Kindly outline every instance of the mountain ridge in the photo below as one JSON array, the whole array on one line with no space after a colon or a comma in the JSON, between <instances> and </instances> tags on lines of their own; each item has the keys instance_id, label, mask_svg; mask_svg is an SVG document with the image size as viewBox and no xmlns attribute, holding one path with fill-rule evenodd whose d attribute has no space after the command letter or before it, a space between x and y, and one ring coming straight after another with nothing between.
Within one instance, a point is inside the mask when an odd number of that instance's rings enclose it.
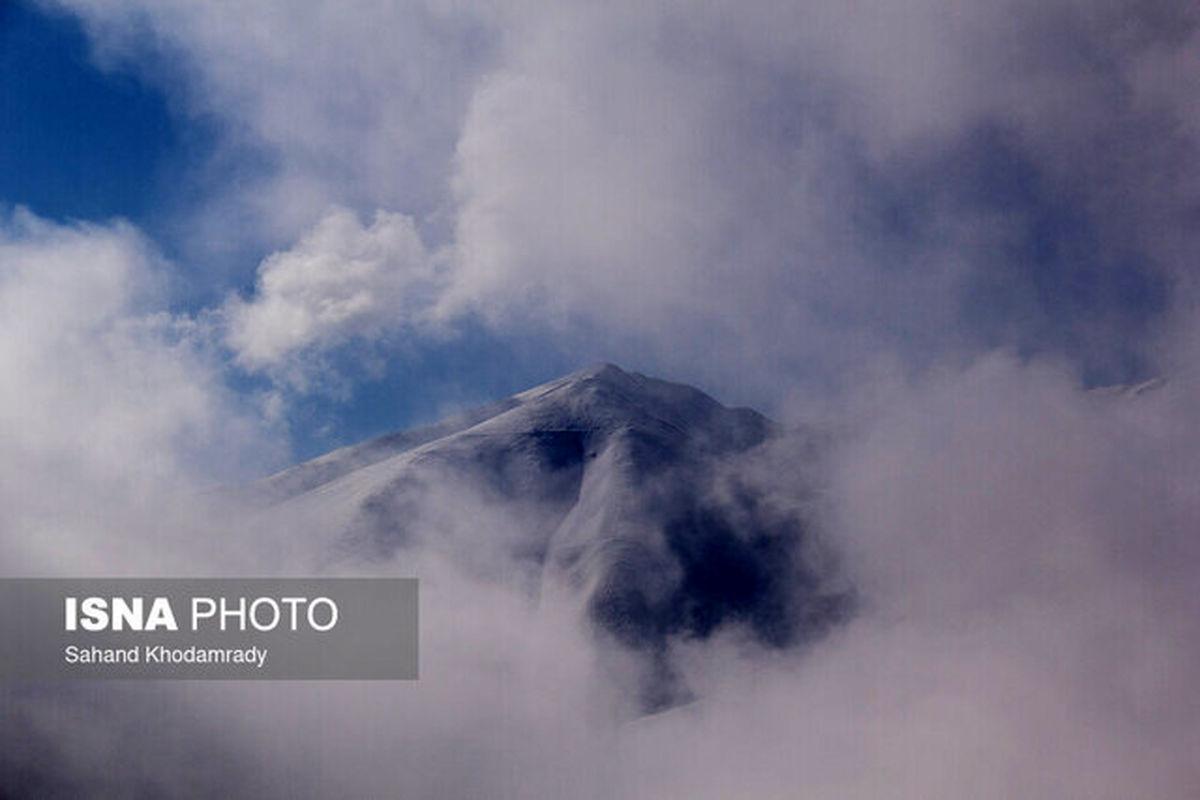
<instances>
[{"instance_id":1,"label":"mountain ridge","mask_svg":"<svg viewBox=\"0 0 1200 800\"><path fill-rule=\"evenodd\" d=\"M266 479L268 502L297 525L331 532L337 557L367 563L404 559L412 549L429 546L480 575L525 586L535 596L548 584L565 588L596 637L636 656L643 665L637 693L643 711L670 707L688 695L670 661L673 643L735 628L764 647L787 648L810 642L850 612L852 600L819 533L817 515L808 511L814 490L800 470L770 459L791 434L755 410L726 407L698 389L598 364L425 428L390 435L337 451Z\"/></svg>"},{"instance_id":2,"label":"mountain ridge","mask_svg":"<svg viewBox=\"0 0 1200 800\"><path fill-rule=\"evenodd\" d=\"M268 497L279 500L310 490L337 479L350 472L411 450L438 439L467 431L519 407L572 387L597 382L611 387L656 384L694 394L698 402L721 406L712 397L690 386L653 379L636 372L628 372L609 362L600 362L520 392L504 399L474 407L431 424L392 432L339 448L287 468L259 481L256 486ZM777 424L752 409L737 407L727 410L744 418L747 425L761 424L764 428L777 429Z\"/></svg>"}]
</instances>

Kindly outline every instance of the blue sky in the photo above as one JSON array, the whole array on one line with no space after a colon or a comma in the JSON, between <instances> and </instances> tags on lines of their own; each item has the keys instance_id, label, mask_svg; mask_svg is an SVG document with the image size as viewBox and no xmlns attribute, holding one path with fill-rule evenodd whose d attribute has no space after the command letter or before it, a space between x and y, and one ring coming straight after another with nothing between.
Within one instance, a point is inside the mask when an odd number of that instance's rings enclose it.
<instances>
[{"instance_id":1,"label":"blue sky","mask_svg":"<svg viewBox=\"0 0 1200 800\"><path fill-rule=\"evenodd\" d=\"M0 5L0 111L5 123L0 129L0 196L7 205L22 204L42 216L56 220L103 219L121 215L153 230L161 204L173 201L170 187L187 168L203 138L172 110L166 96L128 74L98 71L90 60L87 39L77 19L65 15L45 13L23 2Z\"/></svg>"},{"instance_id":2,"label":"blue sky","mask_svg":"<svg viewBox=\"0 0 1200 800\"><path fill-rule=\"evenodd\" d=\"M862 17L831 2L730 17L722 4L687 15L667 4L602 12L571 4L540 11L499 5L472 9L415 3L348 11L318 4L309 15L269 2L234 16L202 3L9 2L0 11L0 203L60 224L128 222L165 264L163 311L200 338L227 386L250 403L268 403L301 457L521 389L599 359L697 384L724 398L788 418L800 409L841 404L867 371L958 368L996 349L1064 364L1086 385L1134 381L1170 368L1187 270L1185 224L1195 198L1185 167L1194 151L1192 106L1170 69L1188 50L1195 13L1168 3L1155 11L1115 1L1088 15L1071 6L1006 14L976 3L943 14L938 4Z\"/></svg>"}]
</instances>

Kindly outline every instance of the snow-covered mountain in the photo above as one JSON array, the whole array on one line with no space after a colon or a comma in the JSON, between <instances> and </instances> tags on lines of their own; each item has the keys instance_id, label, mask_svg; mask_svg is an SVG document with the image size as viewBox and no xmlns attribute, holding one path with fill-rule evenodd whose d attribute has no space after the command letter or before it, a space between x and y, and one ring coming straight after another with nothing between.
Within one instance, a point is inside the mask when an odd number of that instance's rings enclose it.
<instances>
[{"instance_id":1,"label":"snow-covered mountain","mask_svg":"<svg viewBox=\"0 0 1200 800\"><path fill-rule=\"evenodd\" d=\"M654 709L677 701L682 690L671 675L669 652L677 638L705 638L719 629L734 628L770 648L803 644L846 615L851 601L814 529L813 488L801 469L790 470L773 452L781 441L801 441L752 409L726 407L697 389L650 378L607 364L575 373L429 427L394 434L327 454L267 479L259 486L275 513L332 532L336 558L372 560L402 558L409 548L430 547L443 551L481 574L523 583L535 597L554 585L576 599L599 637L615 641L648 665L641 689L643 706Z\"/></svg>"}]
</instances>

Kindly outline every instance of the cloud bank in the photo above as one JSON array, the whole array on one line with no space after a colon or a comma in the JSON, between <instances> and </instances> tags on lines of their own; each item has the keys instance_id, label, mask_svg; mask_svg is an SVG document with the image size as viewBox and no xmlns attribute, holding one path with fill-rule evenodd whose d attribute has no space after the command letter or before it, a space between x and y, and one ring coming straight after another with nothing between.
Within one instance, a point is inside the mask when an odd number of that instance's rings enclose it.
<instances>
[{"instance_id":1,"label":"cloud bank","mask_svg":"<svg viewBox=\"0 0 1200 800\"><path fill-rule=\"evenodd\" d=\"M1066 357L1083 364L1093 382L1118 381L1157 370L1159 327L1187 297L1196 191L1194 114L1180 79L1196 46L1197 15L1188 3L928 1L898 9L886 3L617 3L598 9L578 3L400 3L346 10L317 2L303 15L271 2L234 13L216 4L65 3L85 19L106 62L136 69L148 38L182 62L191 105L229 121L238 139L266 149L275 164L261 179L217 197L218 207L244 209L271 241L311 240L330 204L352 208L365 220L380 210L411 216L427 248L448 253L438 290L389 300L398 321L418 306L441 318L483 315L497 336L532 330L550 333L564 350L601 337L616 357L745 392L747 402L780 406L779 374L809 389L842 383L863 361L883 354L919 368L942 359L968 360L999 346ZM342 342L344 326L309 328L317 344ZM324 302L337 305L341 289L326 283Z\"/></svg>"},{"instance_id":2,"label":"cloud bank","mask_svg":"<svg viewBox=\"0 0 1200 800\"><path fill-rule=\"evenodd\" d=\"M58 226L18 209L0 223L0 366L4 379L0 395L0 434L4 455L0 462L0 545L8 574L65 574L115 569L137 570L139 565L183 563L195 548L186 540L196 527L185 521L198 491L216 483L247 478L281 459L286 451L250 402L232 392L200 322L167 312L167 267L151 246L127 224ZM152 534L141 522L158 514L163 522Z\"/></svg>"},{"instance_id":3,"label":"cloud bank","mask_svg":"<svg viewBox=\"0 0 1200 800\"><path fill-rule=\"evenodd\" d=\"M1192 757L1200 738L1200 718L1191 699L1192 666L1200 649L1193 585L1200 555L1191 522L1197 514L1194 388L1172 384L1135 395L1086 392L1069 368L997 356L930 381L879 388L887 404L832 453L823 475L828 531L841 546L863 603L858 615L813 648L770 652L736 635L678 644L673 654L697 700L662 714L638 718L604 661L614 655L585 634L568 597L544 595L539 603L496 562L483 572L442 556L470 544L480 519L499 519L485 507L447 507L441 544L363 566L372 574L419 574L423 580L422 679L414 684L201 684L137 694L95 686L74 697L6 697L5 703L47 748L60 780L117 791L188 784L193 794L320 797L332 794L521 797L856 797L949 798L1192 796L1200 780ZM274 533L260 517L240 531L286 543L241 562L277 570L283 553L300 569L320 559L329 531L297 519ZM785 503L796 496L789 477L814 467L811 454L782 451L763 464L761 481ZM173 770L198 751L230 766L207 775ZM152 753L155 761L126 760L104 745L114 735L122 753ZM146 537L162 522L150 514L129 530ZM152 742L136 720L151 712L159 722Z\"/></svg>"}]
</instances>

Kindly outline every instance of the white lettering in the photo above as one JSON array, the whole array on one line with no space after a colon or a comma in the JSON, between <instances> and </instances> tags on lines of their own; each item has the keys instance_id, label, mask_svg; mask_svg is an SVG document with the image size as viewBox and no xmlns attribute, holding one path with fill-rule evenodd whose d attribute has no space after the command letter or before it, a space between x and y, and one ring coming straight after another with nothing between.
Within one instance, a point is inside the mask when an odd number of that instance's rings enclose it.
<instances>
[{"instance_id":1,"label":"white lettering","mask_svg":"<svg viewBox=\"0 0 1200 800\"><path fill-rule=\"evenodd\" d=\"M308 611L308 623L314 630L322 632L327 631L334 627L337 623L339 615L337 605L330 599L326 597L318 597L309 604ZM325 604L329 610L329 621L323 626L319 625L316 620L316 609L319 604Z\"/></svg>"}]
</instances>

